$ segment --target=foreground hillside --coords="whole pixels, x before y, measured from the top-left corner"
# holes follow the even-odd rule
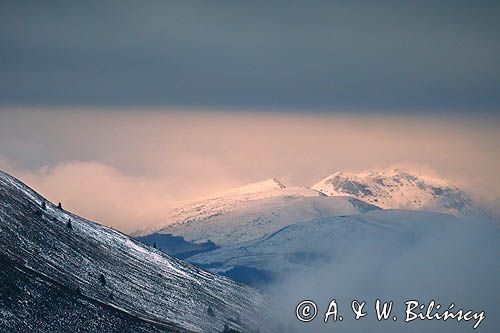
[[[145,246],[121,233],[79,217],[53,205],[25,185],[7,174],[0,172],[0,253],[2,268],[2,288],[8,285],[12,286],[10,295],[1,298],[0,323],[2,327],[16,326],[16,330],[30,331],[34,328],[62,327],[70,324],[70,331],[122,331],[119,327],[129,327],[131,331],[173,331],[218,332],[226,325],[237,330],[250,331],[259,326],[259,312],[265,300],[260,293],[226,278],[211,274]],[[80,320],[74,321],[75,311],[82,314]],[[41,315],[50,312],[51,316]]]
[[[66,332],[70,331],[103,332],[176,332],[185,331],[174,325],[148,322],[140,319],[125,312],[83,295],[76,290],[67,287],[54,281],[39,273],[17,264],[2,256],[0,260],[0,319],[0,332]],[[71,322],[71,330],[67,327]]]

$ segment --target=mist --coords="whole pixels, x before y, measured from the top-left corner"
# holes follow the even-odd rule
[[[405,323],[406,300],[414,300],[426,305],[424,311],[416,308],[415,312],[425,312],[431,299],[441,305],[440,314],[454,302],[453,312],[459,310],[478,312],[485,311],[485,317],[477,328],[477,332],[493,332],[500,326],[500,320],[496,314],[500,292],[497,279],[500,271],[497,258],[500,248],[498,228],[481,221],[464,221],[458,220],[443,224],[423,220],[417,224],[428,224],[424,233],[417,232],[417,228],[410,228],[392,242],[370,238],[353,239],[351,247],[346,252],[332,254],[336,258],[327,264],[310,266],[300,271],[289,272],[286,278],[267,288],[276,304],[273,315],[280,330],[290,332],[364,332],[471,332],[477,320],[458,322],[452,319],[445,321],[416,320]],[[310,322],[300,322],[295,316],[296,307],[302,300],[313,300],[319,309],[316,318]],[[374,302],[378,299],[382,302],[393,302],[393,309],[388,320],[377,321]],[[324,320],[329,304],[334,298],[338,306],[338,315],[342,316],[344,320],[334,322],[331,316],[326,324]],[[364,307],[365,317],[355,320],[351,305],[352,300],[367,303]]]

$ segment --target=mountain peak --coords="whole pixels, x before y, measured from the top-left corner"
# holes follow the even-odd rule
[[[222,193],[222,195],[241,194],[251,194],[260,193],[277,190],[285,189],[286,187],[285,185],[275,178],[272,178],[249,184],[235,188],[229,190]]]
[[[431,177],[415,172],[399,169],[386,169],[388,170],[367,171],[359,173],[337,172],[317,183],[312,188],[330,196],[350,196],[376,205],[382,208],[397,209],[428,210],[444,212],[459,215],[469,215],[472,211],[472,201],[468,194],[444,180]]]

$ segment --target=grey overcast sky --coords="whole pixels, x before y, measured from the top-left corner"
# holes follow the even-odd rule
[[[500,108],[500,1],[171,1],[122,1],[0,1],[0,106],[14,106],[171,107],[233,109],[395,110],[408,113],[411,109],[497,112]]]

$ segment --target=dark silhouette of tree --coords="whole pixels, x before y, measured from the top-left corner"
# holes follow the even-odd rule
[[[157,248],[156,241],[155,243],[154,241],[153,246],[156,250]]]
[[[59,202],[57,207],[59,208],[57,209],[62,209],[62,204],[63,203]]]
[[[212,317],[215,317],[215,314],[212,308],[209,306],[207,310],[207,314]]]
[[[67,228],[72,229],[72,222],[70,218],[69,218],[66,224]]]
[[[104,274],[101,273],[99,277],[99,281],[102,286],[105,286],[106,284],[106,280]]]
[[[226,323],[224,326],[222,333],[239,333],[239,331],[235,330],[230,328],[228,324]]]

